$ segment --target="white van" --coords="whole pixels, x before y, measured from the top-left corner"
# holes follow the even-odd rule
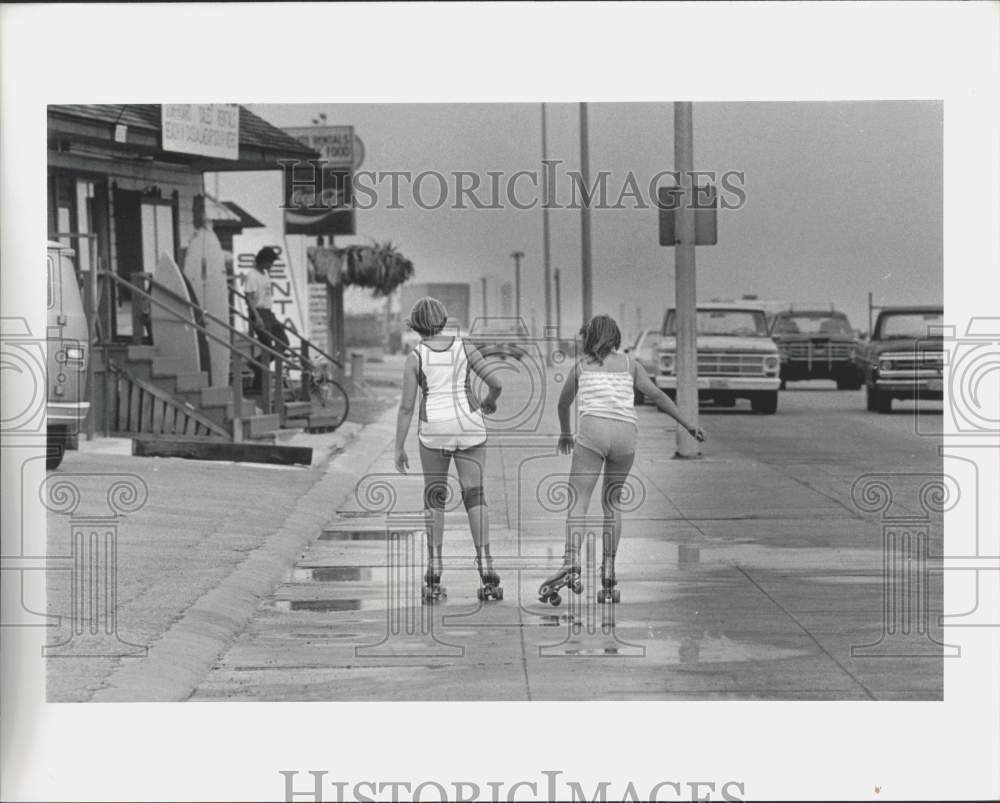
[[[48,296],[47,325],[47,468],[54,469],[60,465],[69,441],[77,435],[88,413],[90,405],[84,398],[87,363],[89,356],[89,336],[80,287],[74,265],[75,250],[58,242],[49,241],[47,251]]]

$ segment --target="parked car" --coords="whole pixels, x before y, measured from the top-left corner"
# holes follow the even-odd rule
[[[855,362],[866,389],[867,410],[882,413],[890,413],[893,399],[930,399],[939,400],[943,398],[943,369],[944,355],[940,329],[943,322],[943,307],[934,305],[925,306],[885,307],[879,312],[870,337],[857,347]]]
[[[644,329],[639,335],[633,345],[625,349],[646,371],[652,379],[659,373],[659,351],[665,339],[659,329]],[[646,402],[645,396],[636,389],[635,394],[635,404],[640,405]]]
[[[780,379],[784,388],[786,381],[810,379],[834,379],[838,389],[858,390],[861,386],[861,378],[854,361],[854,352],[857,345],[857,337],[845,314],[834,309],[801,308],[794,306],[774,315],[770,332],[779,349],[781,362]]]
[[[47,469],[55,469],[60,465],[69,444],[77,435],[89,411],[89,402],[85,400],[85,376],[89,354],[89,334],[80,288],[74,265],[75,251],[57,242],[49,242],[47,246],[47,376]]]
[[[509,357],[521,360],[527,355],[527,344],[530,339],[530,334],[526,325],[521,319],[512,317],[488,317],[484,316],[474,319],[468,335],[467,340],[477,348],[484,357],[498,357],[505,360]]]
[[[764,310],[749,303],[713,302],[698,304],[696,313],[697,349],[697,377],[699,401],[710,400],[721,406],[734,406],[737,399],[748,399],[754,412],[774,414],[777,408],[779,385],[779,355],[777,346],[769,336]],[[676,314],[674,308],[666,312],[663,330],[665,336],[661,345],[659,370],[654,379],[655,383],[669,395],[675,398],[677,383],[676,370]]]

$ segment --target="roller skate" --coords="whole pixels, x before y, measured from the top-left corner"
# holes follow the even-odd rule
[[[620,603],[620,591],[616,588],[617,582],[614,563],[614,555],[610,556],[606,555],[602,563],[601,576],[602,587],[597,594],[597,601],[599,604],[608,603]]]
[[[477,555],[476,562],[482,585],[477,591],[479,601],[492,600],[503,600],[503,590],[500,584],[500,577],[494,569],[488,547],[484,547],[481,554]]]
[[[538,593],[540,602],[557,606],[561,604],[562,598],[558,590],[568,586],[575,594],[580,594],[583,589],[581,577],[581,570],[578,555],[567,553],[561,566],[557,573],[545,581],[540,587]]]
[[[422,589],[422,602],[425,604],[432,604],[447,597],[446,588],[440,583],[443,566],[440,555],[436,555],[438,556],[429,558],[427,569],[424,576],[424,585]]]

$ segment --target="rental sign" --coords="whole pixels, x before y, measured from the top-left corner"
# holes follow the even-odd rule
[[[161,111],[163,150],[223,159],[239,159],[239,106],[235,104],[162,104]]]

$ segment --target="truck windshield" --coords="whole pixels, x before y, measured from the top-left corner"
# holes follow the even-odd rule
[[[776,320],[774,331],[778,334],[853,335],[847,317],[828,314],[806,314],[780,317]]]
[[[918,338],[924,338],[932,336],[940,336],[941,328],[943,324],[943,313],[939,312],[928,311],[923,313],[919,312],[911,313],[894,313],[884,314],[880,317],[877,330],[877,339]]]
[[[706,310],[698,309],[696,315],[697,335],[748,336],[766,337],[768,333],[764,311],[752,310]],[[664,333],[668,335],[676,335],[676,313],[672,310],[668,313]]]

